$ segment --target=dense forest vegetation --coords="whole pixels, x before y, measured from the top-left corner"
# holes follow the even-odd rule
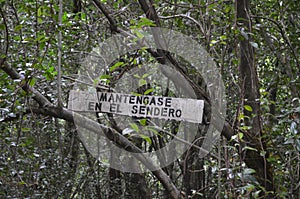
[[[0,0],[0,151],[0,198],[144,198],[281,198],[300,199],[300,18],[299,13],[300,1],[262,0],[81,0]],[[105,113],[87,113],[80,116],[70,108],[69,99],[70,90],[83,89],[87,90],[132,93],[138,95],[191,98],[204,100],[203,122],[191,128],[190,122],[135,117]],[[164,165],[170,157],[165,154],[158,154],[158,161],[162,167],[154,167],[150,157],[143,156],[144,152],[154,152],[166,146],[176,139],[189,146],[178,157]],[[173,30],[194,42],[177,43],[177,47],[182,44],[181,55],[159,47],[166,39],[162,30]],[[135,172],[119,169],[117,163],[122,161],[119,152],[112,152],[104,159],[96,149],[97,144],[103,146],[115,145],[132,155],[126,159],[128,168]],[[125,54],[117,55],[109,64],[102,60],[104,55],[111,56],[115,49],[128,49]],[[193,60],[205,57],[213,68],[193,64]],[[204,139],[212,125],[216,132],[207,147]],[[147,38],[152,38],[157,48],[146,46]],[[201,52],[190,47],[192,43],[203,47]],[[104,45],[111,38],[115,38],[117,44]],[[192,97],[184,94],[188,88],[193,92]],[[106,138],[103,143],[99,143],[99,134]],[[93,77],[84,69],[93,69]],[[184,137],[190,137],[185,141],[180,138],[181,132]],[[131,37],[130,43],[124,41],[125,37]],[[221,80],[219,85],[209,83]],[[151,71],[162,66],[159,72]],[[169,150],[175,150],[176,146],[171,145]],[[138,87],[132,87],[131,83],[135,83]],[[129,47],[137,45],[139,49]],[[147,33],[146,28],[152,27]]]

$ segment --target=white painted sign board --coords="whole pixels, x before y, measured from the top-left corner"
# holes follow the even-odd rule
[[[93,93],[85,91],[79,91],[71,90],[69,96],[69,109],[74,111],[81,112],[98,112],[111,113],[121,115],[149,118],[170,119],[181,121],[185,121],[195,123],[202,123],[204,103],[204,101],[202,100],[183,98],[176,98],[156,96],[151,96],[145,95],[139,96],[131,94],[117,93],[101,92]]]

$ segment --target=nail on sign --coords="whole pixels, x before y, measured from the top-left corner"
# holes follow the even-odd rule
[[[143,95],[139,96],[131,94],[117,93],[100,92],[96,92],[92,93],[84,91],[79,91],[71,90],[69,97],[69,109],[79,112],[96,112],[111,113],[121,115],[152,118],[167,119],[171,119],[181,121],[185,121],[195,123],[201,123],[203,116],[204,101],[202,100],[183,98],[178,98],[155,96]]]

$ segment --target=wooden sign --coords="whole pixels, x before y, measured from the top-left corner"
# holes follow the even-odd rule
[[[170,120],[185,121],[195,123],[202,123],[204,103],[204,101],[202,100],[183,98],[177,98],[157,96],[142,95],[140,96],[131,94],[117,93],[102,92],[92,93],[85,91],[79,91],[71,90],[69,97],[69,109],[79,112],[99,112],[130,116],[149,118],[170,119]]]

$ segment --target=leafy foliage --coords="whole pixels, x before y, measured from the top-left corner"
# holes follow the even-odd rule
[[[222,0],[217,2],[188,0],[182,1],[163,1],[155,0],[153,7],[157,12],[162,27],[173,29],[190,36],[201,44],[213,58],[223,76],[227,97],[227,120],[236,132],[229,140],[222,139],[207,157],[199,158],[197,149],[190,149],[177,161],[163,169],[179,190],[193,198],[259,198],[263,193],[282,198],[299,198],[300,136],[300,106],[299,13],[299,1],[251,1],[251,17],[252,30],[239,28],[239,21],[236,17],[235,5],[233,1]],[[89,1],[74,0],[75,4],[70,1],[63,1],[62,25],[58,23],[59,4],[57,0],[43,1],[39,0],[9,1],[0,0],[1,17],[0,22],[0,67],[6,62],[19,73],[21,79],[11,80],[8,74],[1,69],[0,76],[0,198],[112,198],[133,198],[141,195],[150,198],[169,198],[163,186],[156,177],[149,173],[141,175],[118,173],[107,168],[108,160],[99,161],[92,157],[80,140],[72,123],[61,119],[42,114],[43,109],[33,98],[35,94],[23,92],[22,87],[27,84],[39,91],[52,103],[58,103],[57,78],[58,50],[62,49],[62,85],[64,106],[67,106],[68,92],[72,87],[87,52],[91,52],[98,44],[114,34],[109,21],[102,11]],[[247,145],[248,131],[251,127],[244,122],[250,118],[243,111],[253,112],[254,107],[242,104],[243,93],[238,68],[240,57],[239,41],[250,39],[255,53],[255,65],[259,80],[260,107],[262,135],[259,139],[264,140],[265,151],[260,151],[261,156],[269,155],[266,161],[272,165],[275,189],[273,193],[266,193],[265,187],[255,177],[256,171],[246,166],[242,158],[249,151],[258,152],[257,148]],[[117,26],[142,38],[146,36],[137,31],[146,26],[157,26],[156,22],[146,16],[137,1],[101,1],[116,22]],[[173,122],[166,123],[159,129],[148,124],[146,118],[134,123],[123,122],[141,137],[132,140],[141,148],[155,150],[155,144],[160,143],[162,147],[174,137],[166,133],[178,134],[178,124]],[[140,51],[125,55],[111,64],[95,83],[112,85],[122,73],[146,63],[156,62],[145,48]],[[205,89],[201,76],[187,65],[183,59],[175,56],[183,66],[183,71],[199,86]],[[137,94],[164,94],[164,85],[154,84]],[[134,75],[140,87],[148,86],[150,71]],[[62,33],[62,45],[58,46],[57,34]],[[156,140],[146,134],[141,133],[145,130],[150,132],[156,136]],[[108,116],[103,116],[107,121],[106,125],[113,126]],[[134,187],[134,180],[140,182],[143,187]],[[174,96],[173,90],[168,90],[165,95]],[[207,130],[203,127],[199,132],[199,137]],[[76,5],[81,5],[81,10],[73,9]],[[114,191],[119,185],[122,191]]]

